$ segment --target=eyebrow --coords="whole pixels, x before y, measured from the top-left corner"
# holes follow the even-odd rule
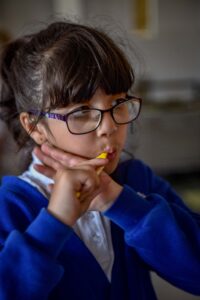
[[[83,105],[79,106],[78,106],[74,108],[75,107],[71,107],[70,109],[67,107],[65,107],[55,108],[56,111],[59,110],[63,110],[61,109],[66,110],[68,110],[63,112],[58,111],[58,112],[54,112],[56,115],[57,113],[60,114],[65,115],[74,111],[84,108],[89,108],[89,106],[85,105],[81,103],[79,103]],[[77,105],[79,104],[74,104]]]
[[[108,100],[106,101],[108,104],[112,104],[113,102],[118,100],[121,99],[127,99],[128,95],[129,97],[128,93],[125,93],[125,96],[118,96],[117,98]],[[92,108],[95,108],[97,107],[94,107],[92,104]]]
[[[92,105],[91,100],[86,100],[85,103],[76,103],[77,107],[75,108],[71,108],[69,111],[65,112],[61,112],[62,115],[65,115],[72,112],[81,110],[82,109],[99,109],[96,106]],[[113,102],[116,101],[120,99],[127,99],[128,95],[129,96],[127,92],[123,98],[123,96],[119,97],[118,97],[115,99],[108,100],[109,104],[111,104],[111,106]],[[67,107],[62,107],[64,108],[59,108],[62,109],[67,109]],[[78,106],[79,105],[81,106]]]
[[[92,108],[87,105],[82,105],[82,106],[75,108],[69,111],[68,113],[75,112],[81,110],[87,109],[91,109]]]

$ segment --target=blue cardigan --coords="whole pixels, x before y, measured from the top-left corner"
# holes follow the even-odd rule
[[[112,273],[111,284],[91,253],[71,228],[65,225],[51,215],[45,208],[48,203],[47,199],[35,188],[17,177],[12,176],[3,178],[0,190],[0,300],[16,299],[25,300],[41,300],[45,299],[68,300],[105,300],[109,299],[118,300],[152,300],[156,299],[150,277],[150,271],[154,270],[162,277],[176,286],[196,295],[200,295],[200,216],[190,211],[165,181],[154,175],[148,167],[138,160],[131,160],[120,164],[113,175],[114,179],[124,187],[120,195],[112,206],[105,214],[111,221],[111,229],[115,258]]]

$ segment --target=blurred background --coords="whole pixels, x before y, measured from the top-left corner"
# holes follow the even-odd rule
[[[140,119],[130,130],[124,155],[125,159],[133,155],[143,160],[148,164],[160,175],[169,180],[178,192],[182,195],[184,200],[191,209],[200,212],[200,54],[200,0],[87,0],[0,0],[0,46],[5,42],[22,34],[35,30],[54,19],[65,17],[76,19],[89,23],[95,23],[110,30],[113,35],[123,37],[126,52],[133,64],[136,74],[135,94],[143,98],[143,106]],[[21,170],[23,163],[23,155],[17,149],[4,124],[0,121],[0,177],[6,174],[18,174]],[[168,299],[185,300],[200,299],[173,287],[152,273],[153,281],[157,292],[158,298],[162,300]]]

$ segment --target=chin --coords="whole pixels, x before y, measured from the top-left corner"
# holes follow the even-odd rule
[[[105,172],[109,175],[113,173],[117,167],[119,162],[119,160],[116,160],[118,161],[109,162],[107,166],[105,168]]]

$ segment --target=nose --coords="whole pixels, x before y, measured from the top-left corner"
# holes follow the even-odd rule
[[[110,113],[111,112],[105,112],[102,117],[101,123],[100,125],[97,129],[97,135],[100,136],[109,136],[113,134],[113,133],[117,131],[118,127],[118,126],[113,119]]]

